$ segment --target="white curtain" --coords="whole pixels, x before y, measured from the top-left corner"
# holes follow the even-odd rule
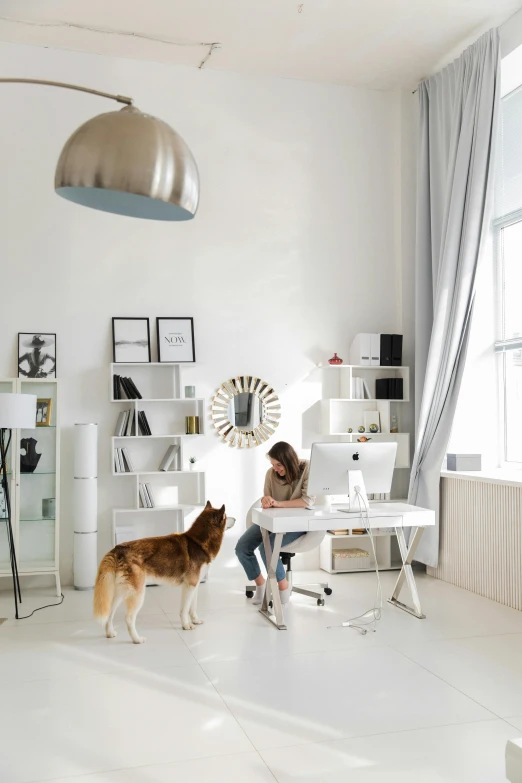
[[[409,503],[437,510],[437,526],[426,529],[417,551],[416,560],[433,567],[437,566],[439,536],[438,519],[440,472],[449,439],[464,366],[472,314],[477,266],[490,214],[493,174],[493,162],[500,92],[500,65],[498,31],[492,30],[483,36],[452,64],[419,86],[420,110],[418,164],[416,277],[416,398],[417,437],[410,482]]]

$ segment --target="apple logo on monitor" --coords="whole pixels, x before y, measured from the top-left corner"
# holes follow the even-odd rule
[[[358,461],[359,459],[359,454],[360,453],[356,452],[352,455],[352,459],[355,461]]]

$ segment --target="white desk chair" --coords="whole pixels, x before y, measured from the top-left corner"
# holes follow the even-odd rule
[[[281,559],[286,570],[286,575],[293,592],[316,598],[318,606],[324,606],[325,602],[323,594],[332,595],[332,590],[327,583],[315,583],[307,585],[301,585],[295,586],[293,583],[293,574],[291,564],[291,558],[296,554],[300,554],[315,549],[320,545],[326,534],[326,531],[311,531],[304,534],[289,545],[281,547],[280,554]],[[247,513],[246,520],[246,527],[248,528],[253,524],[252,519],[252,512],[254,508],[261,508],[260,498],[252,505]],[[246,585],[245,593],[247,598],[254,597],[255,585]],[[311,588],[320,588],[320,591],[309,589]]]

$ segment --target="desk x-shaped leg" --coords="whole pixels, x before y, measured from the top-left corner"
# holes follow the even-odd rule
[[[424,530],[422,527],[416,528],[413,533],[409,547],[406,542],[403,528],[396,528],[396,533],[403,563],[392,597],[388,599],[391,604],[411,614],[420,619],[424,619],[425,615],[422,613],[419,596],[417,590],[411,564]],[[413,608],[406,605],[399,601],[398,598],[404,584],[405,578],[407,582],[411,593],[413,604]]]
[[[284,620],[282,607],[276,575],[276,570],[283,538],[283,533],[276,533],[275,536],[273,551],[270,542],[269,532],[265,528],[261,528],[266,558],[268,575],[264,598],[260,613],[280,630],[287,630]],[[271,600],[274,614],[269,611],[269,604]]]

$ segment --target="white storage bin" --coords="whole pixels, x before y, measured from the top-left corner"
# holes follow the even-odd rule
[[[371,568],[371,561],[370,554],[366,551],[359,548],[345,548],[341,549],[334,549],[332,552],[332,568],[336,571],[351,571],[362,570]]]

